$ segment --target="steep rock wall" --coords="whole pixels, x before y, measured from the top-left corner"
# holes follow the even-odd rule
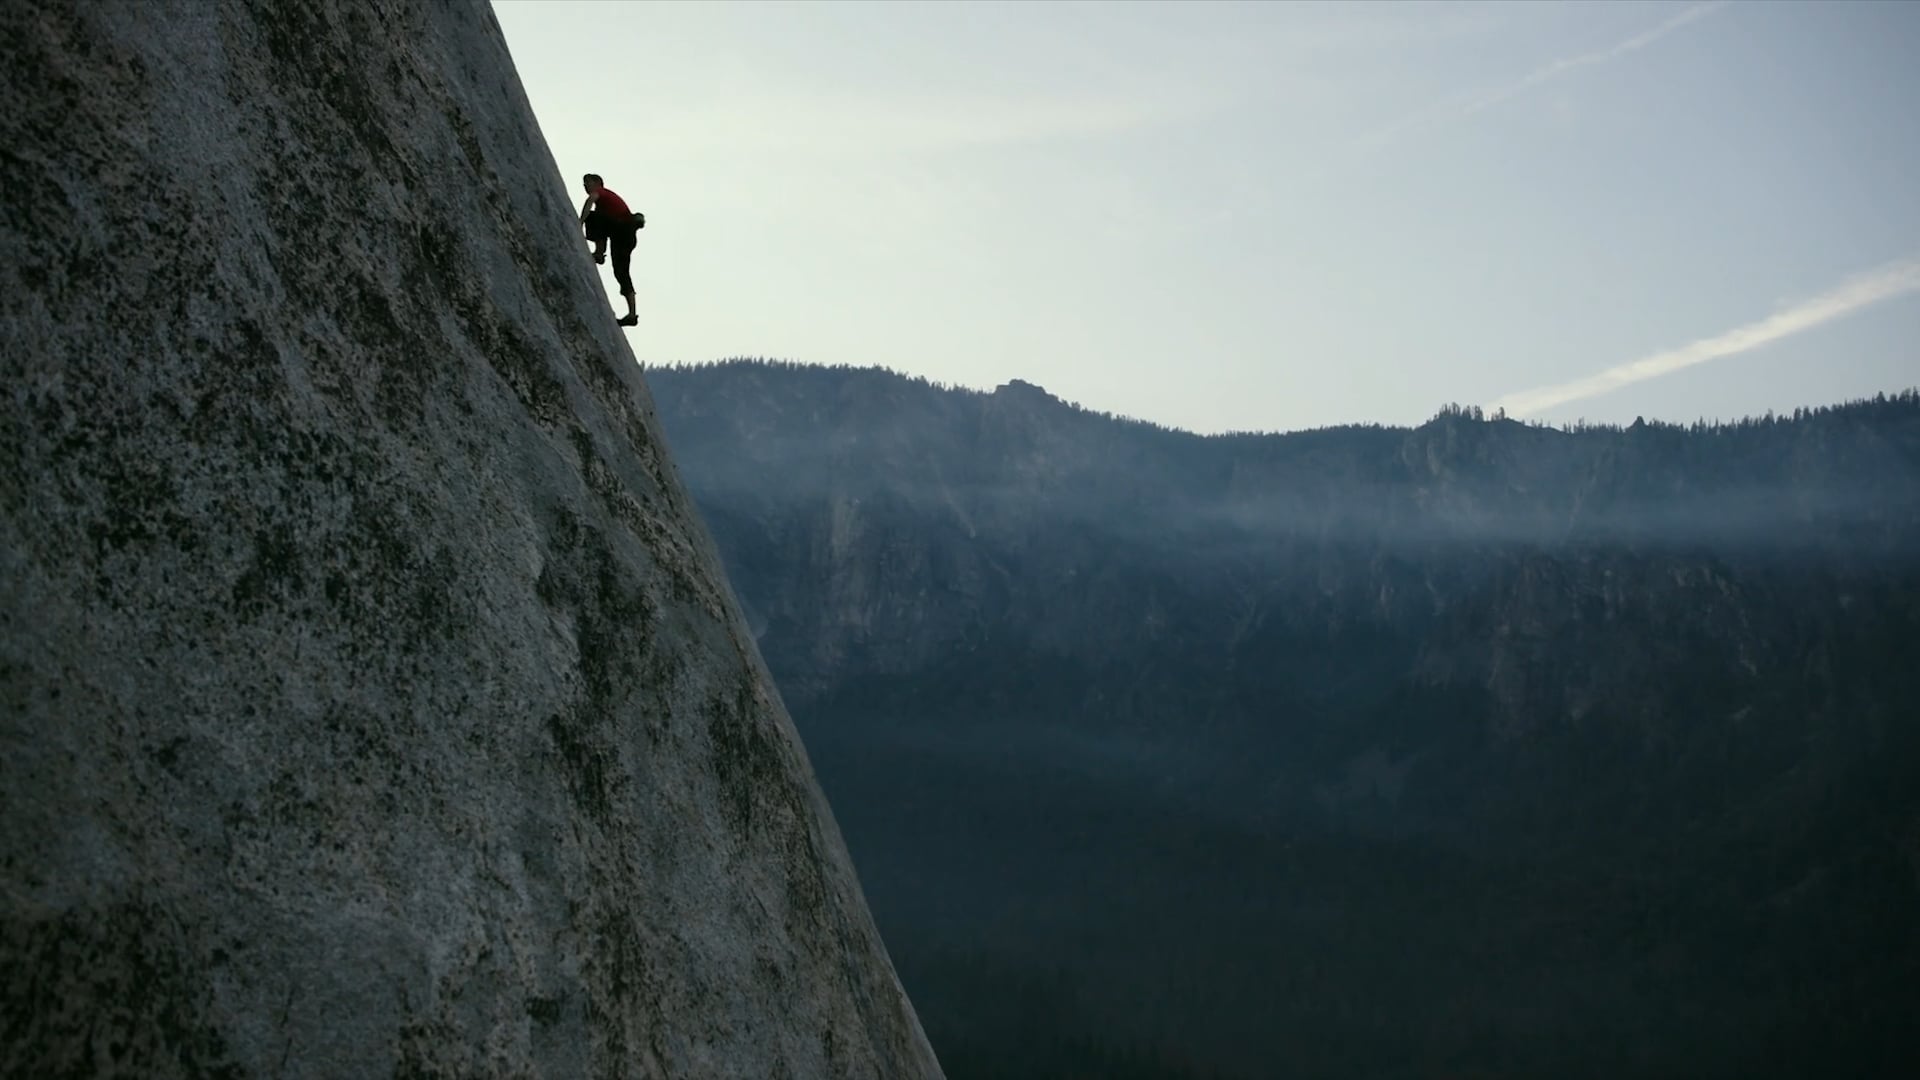
[[[0,7],[0,177],[6,190],[0,261],[0,1075],[125,1076],[913,1077],[940,1073],[872,925],[838,833],[662,444],[648,395],[573,233],[571,209],[489,10],[473,3],[97,3],[22,0]]]

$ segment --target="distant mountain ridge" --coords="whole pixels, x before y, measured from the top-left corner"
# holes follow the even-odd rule
[[[754,489],[751,467],[779,457],[788,473],[818,488],[829,466],[838,489],[886,488],[906,483],[955,484],[1016,483],[1042,494],[1123,509],[1129,497],[1184,510],[1214,500],[1252,501],[1257,512],[1311,512],[1336,498],[1350,505],[1356,483],[1376,490],[1400,519],[1420,517],[1437,534],[1477,536],[1491,515],[1526,524],[1523,535],[1544,540],[1673,524],[1659,519],[1621,523],[1612,511],[1737,511],[1745,518],[1826,527],[1841,522],[1869,524],[1884,538],[1908,539],[1920,522],[1912,481],[1920,429],[1920,395],[1911,390],[1889,397],[1724,424],[1600,426],[1572,430],[1481,418],[1479,410],[1450,406],[1420,427],[1345,426],[1285,434],[1198,435],[1081,409],[1017,379],[992,392],[948,388],[878,369],[821,368],[732,360],[705,367],[651,369],[651,382],[676,394],[675,410],[689,421],[678,437],[696,449],[723,442],[733,453],[696,459],[708,484]],[[1793,503],[1741,505],[1743,499],[1795,484]],[[1721,500],[1709,509],[1695,505],[1702,495]]]
[[[1654,425],[1567,432],[1446,411],[1417,429],[1343,428],[1288,435],[1200,437],[1075,409],[1022,382],[991,393],[949,390],[892,373],[743,362],[689,370],[655,369],[649,374],[688,481],[717,529],[734,577],[755,620],[789,619],[794,633],[762,637],[769,654],[852,647],[868,632],[891,649],[930,640],[915,629],[943,611],[1014,615],[1036,632],[1059,620],[990,598],[1007,558],[1021,558],[1052,588],[1094,571],[1089,544],[1125,545],[1127,567],[1163,571],[1214,605],[1300,591],[1302,568],[1332,558],[1346,587],[1359,580],[1344,571],[1364,551],[1380,586],[1366,603],[1388,617],[1440,617],[1456,597],[1433,581],[1405,590],[1398,571],[1463,575],[1461,587],[1519,559],[1607,552],[1757,566],[1774,559],[1814,557],[1837,581],[1911,563],[1920,548],[1920,396],[1910,393],[1777,419],[1683,429]],[[822,587],[858,610],[802,631]],[[881,563],[849,558],[882,534],[906,544]],[[795,556],[794,542],[806,543],[808,576],[767,573]],[[790,665],[782,685],[802,693],[818,665]],[[1323,581],[1294,600],[1310,606],[1326,599]],[[730,527],[750,520],[782,531]],[[919,597],[936,580],[954,587]]]
[[[983,1001],[960,991],[975,964],[1067,972],[1049,991],[1064,1030],[1148,1032],[1168,1060],[1250,1077],[1285,1046],[1298,1075],[1429,1075],[1441,1065],[1491,1076],[1554,1073],[1786,1075],[1844,1060],[1864,1075],[1912,1050],[1899,1009],[1919,1003],[1895,972],[1920,960],[1910,907],[1920,901],[1920,395],[1911,392],[1739,423],[1555,430],[1448,408],[1422,426],[1203,437],[1086,411],[1017,380],[992,392],[947,389],[887,371],[743,362],[647,372],[671,446],[843,823],[879,918],[952,1075],[1008,1075]],[[1286,971],[1312,953],[1315,973],[1251,985],[1241,973],[1253,956]],[[1035,835],[1035,822],[1060,822],[1074,842]],[[1459,1046],[1455,1024],[1488,1034]],[[1196,872],[1190,851],[1219,855]]]

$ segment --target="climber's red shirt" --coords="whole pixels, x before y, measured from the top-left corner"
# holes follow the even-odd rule
[[[612,221],[623,222],[632,218],[631,210],[621,197],[603,185],[598,192],[596,199],[596,207]]]

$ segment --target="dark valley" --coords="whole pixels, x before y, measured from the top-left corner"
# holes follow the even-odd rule
[[[1915,1059],[1920,960],[1920,398],[1911,393],[1735,423],[1557,430],[1450,407],[1418,428],[1351,427],[1280,435],[1197,436],[1079,409],[1019,381],[989,393],[949,389],[884,371],[739,361],[647,372],[671,446],[846,835],[877,920],[940,1057],[953,1077],[1893,1076]]]

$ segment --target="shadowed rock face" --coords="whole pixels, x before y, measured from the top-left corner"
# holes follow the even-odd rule
[[[0,253],[0,1075],[176,1076],[914,1077],[940,1074],[865,908],[841,840],[660,440],[649,397],[572,232],[571,211],[492,16],[479,4],[98,4],[21,0],[0,7],[0,179],[6,191]]]

